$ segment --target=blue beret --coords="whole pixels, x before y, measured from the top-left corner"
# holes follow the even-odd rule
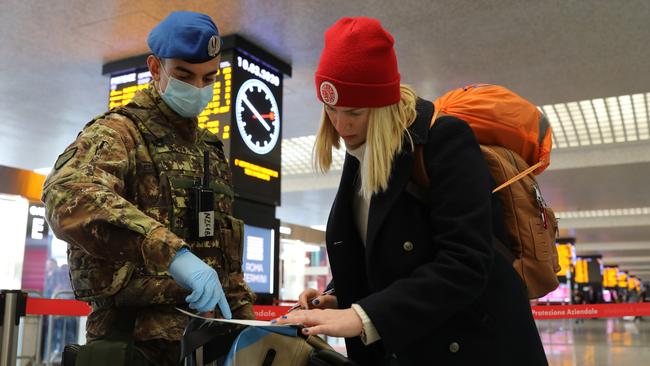
[[[181,59],[191,63],[199,63],[206,62],[219,55],[222,43],[217,26],[208,15],[194,12],[182,11],[177,12],[173,12],[163,20],[150,32],[147,42],[153,54],[161,58],[177,59]]]

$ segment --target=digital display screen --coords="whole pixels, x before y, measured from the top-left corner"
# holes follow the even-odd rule
[[[575,282],[578,283],[584,284],[589,282],[588,262],[587,259],[582,258],[578,258],[575,265],[574,269],[575,273]]]
[[[603,270],[603,287],[608,288],[613,288],[617,287],[618,278],[618,267],[612,266],[606,266]]]
[[[575,249],[574,245],[566,243],[567,244],[561,244],[557,243],[556,246],[558,254],[558,258],[560,269],[557,273],[557,277],[566,277],[570,274],[570,270],[571,266],[575,261]]]
[[[221,61],[220,66],[214,86],[214,93],[212,101],[208,104],[206,108],[198,117],[198,126],[201,128],[206,128],[211,132],[218,136],[224,144],[224,149],[227,157],[229,154],[229,143],[231,134],[230,127],[232,90],[233,76],[233,67],[232,60],[233,52],[228,52],[224,51],[221,57]],[[152,79],[151,74],[146,67],[139,70],[112,76],[110,78],[109,109],[127,104],[131,101],[138,90],[147,88]]]
[[[151,75],[147,68],[139,71],[135,71],[119,75],[110,76],[109,108],[110,109],[128,104],[133,98],[138,90],[147,88],[151,80]]]
[[[254,201],[274,205],[280,205],[281,140],[282,132],[282,74],[267,67],[254,56],[237,49],[233,58],[234,76],[233,90],[237,93],[233,96],[232,140],[238,140],[231,147],[231,163],[235,192],[241,197]]]
[[[274,257],[274,237],[275,233],[273,229],[257,227],[249,225],[244,225],[244,240],[243,261],[242,263],[245,280],[254,292],[259,293],[273,293]]]

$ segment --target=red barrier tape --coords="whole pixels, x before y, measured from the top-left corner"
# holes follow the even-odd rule
[[[532,311],[535,319],[540,320],[582,318],[607,318],[629,316],[650,316],[650,303],[630,303],[626,304],[608,304],[541,306],[533,306]],[[28,298],[27,302],[26,313],[30,315],[52,315],[75,316],[87,316],[91,310],[90,306],[85,302],[73,300],[33,298]],[[288,306],[270,306],[256,305],[253,307],[257,320],[270,320],[285,314],[291,308]]]
[[[291,306],[270,306],[254,305],[253,307],[257,320],[271,320],[279,317],[287,313]]]
[[[48,315],[71,316],[87,316],[91,311],[91,307],[85,302],[74,300],[60,299],[28,298],[25,312],[29,315]],[[270,320],[285,314],[291,308],[288,306],[268,306],[256,305],[253,307],[257,320]]]
[[[535,306],[532,307],[534,318],[538,320],[559,319],[584,318],[618,318],[626,316],[650,316],[650,303],[626,303],[624,304],[604,304],[582,305]]]
[[[29,315],[52,315],[75,316],[87,316],[91,311],[91,307],[85,302],[75,300],[57,299],[33,298],[28,298],[26,306],[26,313]]]

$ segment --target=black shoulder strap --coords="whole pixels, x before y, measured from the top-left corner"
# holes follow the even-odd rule
[[[419,98],[417,99],[416,106],[417,116],[413,124],[416,126],[418,131],[427,131],[419,133],[424,136],[417,136],[420,143],[416,143],[413,153],[415,162],[412,177],[416,184],[424,188],[428,188],[429,184],[429,178],[426,171],[426,164],[423,152],[424,150],[424,146],[428,140],[429,131],[432,125],[432,120],[434,117],[434,106],[432,102]]]
[[[419,200],[427,204],[431,203],[428,191],[430,181],[426,168],[426,163],[424,155],[424,145],[428,137],[428,132],[432,124],[431,122],[434,115],[434,106],[432,102],[418,98],[416,105],[417,116],[413,124],[420,126],[425,125],[427,129],[423,128],[421,129],[427,131],[426,136],[419,136],[424,143],[416,144],[413,151],[414,162],[411,179],[406,188],[407,192],[414,196]]]
[[[416,111],[417,115],[414,123],[426,123],[430,128],[430,123],[433,117],[434,113],[434,104],[430,101],[422,98],[418,98],[416,102]]]

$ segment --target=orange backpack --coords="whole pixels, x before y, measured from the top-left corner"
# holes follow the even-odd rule
[[[530,167],[535,166],[534,173],[539,174],[544,171],[550,163],[551,141],[551,130],[549,122],[536,106],[513,92],[504,87],[486,84],[476,84],[448,92],[434,102],[436,112],[455,116],[467,122],[473,130],[480,144],[502,146],[513,151],[523,158]]]
[[[492,177],[498,186],[492,193],[498,193],[501,200],[508,245],[495,238],[496,248],[508,258],[526,285],[529,298],[539,298],[554,290],[559,284],[556,273],[560,270],[555,242],[557,227],[555,216],[542,197],[538,184],[531,173],[539,174],[549,165],[551,148],[551,128],[545,116],[531,103],[504,87],[484,84],[477,84],[449,92],[434,102],[435,112],[430,127],[434,124],[437,118],[443,115],[450,115],[460,118],[469,124],[476,136]],[[426,173],[422,147],[418,146],[415,151],[416,167],[413,178],[420,187],[428,187],[429,179]]]

